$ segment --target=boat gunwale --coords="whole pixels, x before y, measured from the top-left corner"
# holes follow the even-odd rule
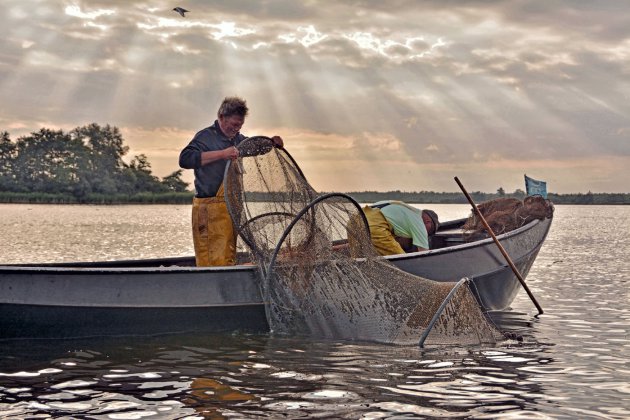
[[[494,241],[492,237],[488,237],[480,240],[451,246],[447,247],[410,253],[385,256],[388,261],[400,261],[408,259],[414,259],[443,254],[460,251],[466,249],[471,249],[488,245],[489,244],[494,244]],[[552,221],[553,217],[542,220],[536,219],[516,229],[496,236],[500,241],[509,239],[535,227],[537,225],[548,219]],[[549,229],[547,229],[540,242],[544,242]]]
[[[258,267],[254,265],[221,266],[215,267],[171,266],[139,267],[102,266],[100,267],[90,267],[66,265],[57,265],[57,263],[50,263],[56,265],[48,265],[44,264],[40,265],[4,265],[0,266],[0,274],[10,272],[15,272],[26,273],[30,272],[37,273],[55,273],[59,272],[65,274],[82,274],[87,272],[96,274],[100,273],[107,274],[125,274],[129,273],[140,274],[150,274],[158,272],[171,273],[192,273],[217,272],[252,271]],[[125,261],[127,264],[136,260]],[[106,263],[111,261],[102,261]],[[145,260],[137,260],[138,261],[147,261]],[[101,263],[99,260],[96,264]]]

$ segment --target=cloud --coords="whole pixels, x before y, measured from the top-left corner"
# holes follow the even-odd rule
[[[163,174],[177,169],[177,147],[164,148],[166,132],[180,145],[197,130],[212,123],[219,102],[224,96],[236,94],[247,98],[252,111],[245,128],[282,132],[290,137],[290,146],[314,172],[331,173],[325,166],[345,162],[358,172],[352,176],[326,178],[324,189],[344,189],[339,180],[361,179],[359,171],[382,171],[369,182],[377,188],[394,189],[402,180],[391,167],[416,173],[423,167],[433,168],[436,175],[420,170],[426,180],[445,175],[461,166],[472,174],[479,167],[478,180],[491,173],[489,184],[502,182],[499,170],[487,172],[496,162],[511,162],[516,173],[525,172],[529,161],[546,165],[545,175],[563,174],[557,185],[573,188],[573,177],[584,177],[586,190],[627,188],[618,180],[629,171],[620,166],[618,176],[596,168],[612,156],[622,160],[630,158],[630,88],[628,59],[630,55],[630,5],[614,0],[588,3],[567,1],[535,2],[429,0],[420,5],[413,0],[332,2],[275,2],[189,1],[186,6],[191,12],[182,19],[167,1],[137,2],[94,0],[58,0],[23,2],[8,0],[0,17],[0,96],[7,99],[0,105],[0,122],[10,129],[36,131],[43,121],[62,127],[74,127],[93,122],[121,126],[131,147],[157,159],[152,168]]]

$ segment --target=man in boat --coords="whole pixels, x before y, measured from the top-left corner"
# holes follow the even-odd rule
[[[235,161],[239,156],[238,145],[246,138],[240,131],[248,112],[246,101],[238,97],[226,97],[219,107],[214,124],[199,131],[185,148],[180,152],[179,163],[181,168],[194,170],[195,197],[193,199],[192,222],[194,248],[197,266],[215,266],[234,265],[236,261],[236,237],[231,219],[224,200],[223,176],[228,158]],[[283,147],[283,139],[275,135],[272,139],[277,147]]]
[[[368,222],[372,243],[380,255],[393,255],[426,250],[430,249],[429,237],[435,234],[439,227],[439,220],[437,214],[431,210],[420,210],[401,201],[389,200],[375,203],[362,209]]]

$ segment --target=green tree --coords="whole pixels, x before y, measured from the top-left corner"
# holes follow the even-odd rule
[[[516,189],[512,194],[513,197],[521,200],[525,198],[526,196],[526,192],[521,189]]]
[[[10,139],[9,132],[4,131],[0,133],[0,191],[11,191],[15,190],[15,185],[14,164],[16,153],[16,146]]]
[[[179,192],[186,192],[189,184],[182,180],[181,178],[183,171],[182,169],[178,169],[178,170],[167,176],[162,179],[162,183],[168,191]]]
[[[589,190],[586,194],[578,194],[577,201],[576,199],[576,204],[593,204],[594,202],[594,197],[593,193]]]
[[[71,131],[70,135],[84,144],[88,150],[91,188],[94,193],[111,194],[119,192],[120,183],[124,183],[123,176],[123,170],[126,166],[122,158],[128,151],[128,147],[124,145],[124,141],[118,129],[109,125],[102,127],[95,123],[93,123],[82,127],[78,127]]]
[[[86,149],[81,142],[60,130],[56,131],[44,128],[39,131],[18,139],[16,146],[17,154],[15,159],[14,172],[16,183],[23,191],[50,193],[70,193],[80,198],[90,192],[90,183],[88,177],[89,169],[87,163]]]
[[[165,192],[166,188],[160,181],[158,177],[152,175],[151,166],[146,155],[141,154],[134,157],[128,166],[128,169],[130,173],[130,179],[134,179],[134,187],[133,185],[134,192]]]

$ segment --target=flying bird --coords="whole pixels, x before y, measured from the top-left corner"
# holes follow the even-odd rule
[[[185,17],[185,13],[189,11],[181,7],[176,7],[171,10],[178,12],[182,17]]]

